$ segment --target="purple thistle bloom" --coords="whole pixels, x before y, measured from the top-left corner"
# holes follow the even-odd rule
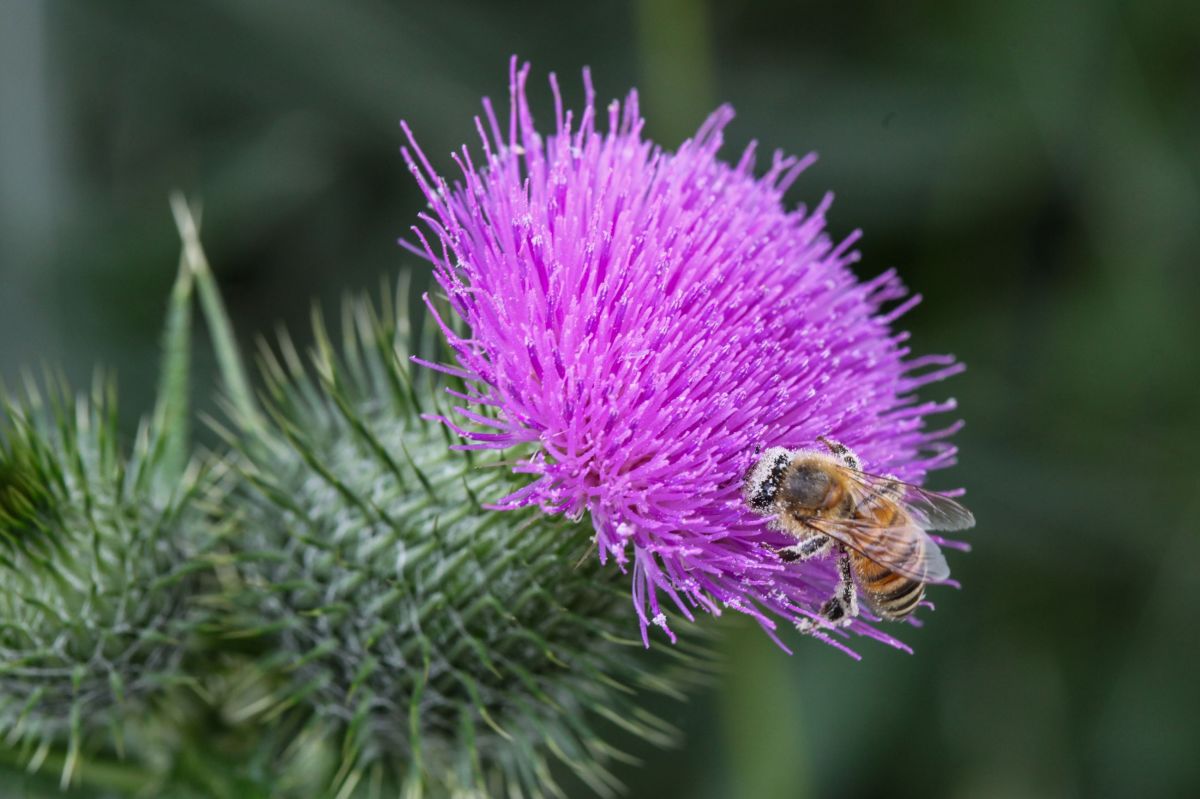
[[[564,107],[554,74],[555,126],[545,138],[536,129],[524,92],[529,69],[512,61],[510,110],[506,129],[485,98],[483,119],[475,118],[483,153],[479,164],[465,146],[452,156],[462,174],[452,185],[434,170],[404,124],[411,148],[402,151],[431,207],[410,248],[432,261],[437,279],[470,332],[465,339],[437,320],[456,355],[458,366],[424,364],[463,378],[468,387],[454,418],[438,418],[468,441],[463,449],[497,449],[533,445],[515,469],[533,475],[529,485],[493,505],[500,510],[535,504],[548,513],[591,514],[599,557],[632,569],[632,594],[644,641],[652,623],[674,638],[662,609],[671,605],[689,620],[697,608],[718,615],[725,606],[753,616],[777,642],[775,619],[803,620],[827,599],[835,582],[833,558],[785,565],[773,549],[794,542],[748,510],[740,491],[758,448],[813,446],[818,435],[836,438],[859,452],[865,468],[919,484],[929,471],[952,463],[956,449],[945,441],[959,426],[929,431],[924,417],[953,409],[955,402],[919,402],[913,391],[962,370],[951,356],[913,357],[892,322],[916,304],[892,270],[862,283],[851,272],[858,232],[836,243],[823,231],[832,194],[812,208],[785,209],[784,193],[815,158],[774,155],[765,174],[756,178],[753,143],[733,165],[717,158],[733,109],[723,105],[673,154],[644,139],[636,91],[607,107],[607,125],[597,120],[594,88],[585,69],[586,105],[578,117]],[[906,648],[873,625],[868,614],[844,629]]]

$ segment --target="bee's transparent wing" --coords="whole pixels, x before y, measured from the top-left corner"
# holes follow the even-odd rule
[[[950,575],[949,567],[941,550],[922,528],[913,523],[884,527],[859,519],[832,519],[812,518],[804,520],[806,524],[821,533],[853,549],[870,560],[892,571],[920,582],[937,583],[946,581]]]
[[[868,505],[889,501],[901,504],[916,525],[926,531],[953,531],[971,528],[976,524],[973,514],[954,499],[890,477],[875,475],[845,468],[845,473],[852,479],[863,496],[862,501]]]

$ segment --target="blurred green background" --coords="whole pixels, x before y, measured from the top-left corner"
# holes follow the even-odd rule
[[[557,70],[570,102],[580,102],[579,68],[591,65],[602,100],[639,86],[651,136],[672,148],[721,100],[738,108],[727,157],[753,137],[766,147],[822,154],[791,194],[796,203],[837,191],[830,227],[838,236],[863,227],[861,276],[895,265],[926,301],[904,319],[919,352],[956,352],[970,370],[925,395],[958,397],[965,419],[960,467],[935,477],[934,487],[965,485],[979,521],[972,555],[952,558],[964,591],[939,590],[925,629],[903,631],[914,657],[864,643],[861,664],[805,639],[790,659],[744,623],[719,622],[726,673],[688,705],[660,708],[688,732],[685,746],[619,769],[633,796],[745,797],[872,796],[1057,797],[1200,795],[1200,632],[1200,470],[1193,452],[1200,440],[1200,5],[1165,1],[858,4],[668,0],[637,2],[320,2],[70,3],[15,1],[0,10],[0,376],[11,384],[24,365],[60,364],[77,384],[100,362],[118,372],[129,422],[151,402],[161,315],[179,251],[165,197],[175,186],[204,201],[203,235],[245,341],[282,323],[302,336],[311,302],[423,265],[394,245],[420,210],[419,194],[398,155],[400,117],[408,119],[437,164],[472,131],[480,95],[504,98],[511,52],[534,61],[534,110],[551,108],[545,72]],[[212,377],[211,357],[198,345],[199,366]],[[25,794],[11,780],[0,796]]]

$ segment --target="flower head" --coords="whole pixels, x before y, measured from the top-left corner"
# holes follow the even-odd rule
[[[957,427],[928,431],[924,417],[954,408],[953,402],[919,402],[913,391],[962,369],[950,356],[912,357],[892,322],[915,304],[892,270],[863,282],[850,271],[857,233],[836,242],[824,231],[831,194],[811,208],[786,209],[783,195],[813,159],[774,155],[764,175],[756,176],[753,144],[732,164],[717,157],[733,110],[723,105],[673,153],[643,138],[636,91],[607,107],[607,122],[597,119],[594,88],[585,70],[586,104],[578,116],[565,109],[554,77],[549,78],[556,105],[553,134],[539,134],[526,99],[528,68],[513,61],[510,76],[510,110],[504,127],[487,100],[477,126],[483,153],[479,162],[465,146],[453,156],[462,176],[452,184],[435,171],[410,135],[404,155],[430,204],[413,248],[428,258],[466,332],[438,315],[439,324],[457,356],[457,366],[427,364],[464,378],[460,405],[441,420],[468,440],[463,449],[520,449],[517,470],[532,475],[526,486],[493,504],[503,510],[537,504],[544,512],[591,516],[599,558],[632,570],[632,593],[644,640],[651,624],[670,632],[661,609],[668,603],[689,619],[697,608],[718,614],[725,606],[753,616],[771,633],[777,618],[798,621],[828,596],[835,579],[832,560],[785,564],[773,552],[788,540],[745,506],[741,486],[758,448],[811,446],[818,436],[831,436],[856,449],[867,467],[919,483],[930,470],[951,463],[956,449],[943,441]],[[902,646],[866,621],[856,621],[849,630]]]

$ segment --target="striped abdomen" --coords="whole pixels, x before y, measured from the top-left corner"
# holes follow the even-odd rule
[[[851,563],[862,597],[873,611],[882,618],[889,620],[897,620],[908,616],[915,610],[925,593],[925,584],[894,572],[857,553],[851,552]]]
[[[925,583],[899,573],[856,552],[851,551],[851,563],[861,594],[870,608],[883,619],[896,620],[909,616],[917,607],[925,594]],[[910,540],[896,543],[897,549],[889,551],[887,561],[894,566],[905,567],[908,572],[918,572],[922,556],[923,540],[914,537]],[[906,520],[903,512],[895,505],[881,505],[868,511],[872,523],[882,528],[901,524]]]

